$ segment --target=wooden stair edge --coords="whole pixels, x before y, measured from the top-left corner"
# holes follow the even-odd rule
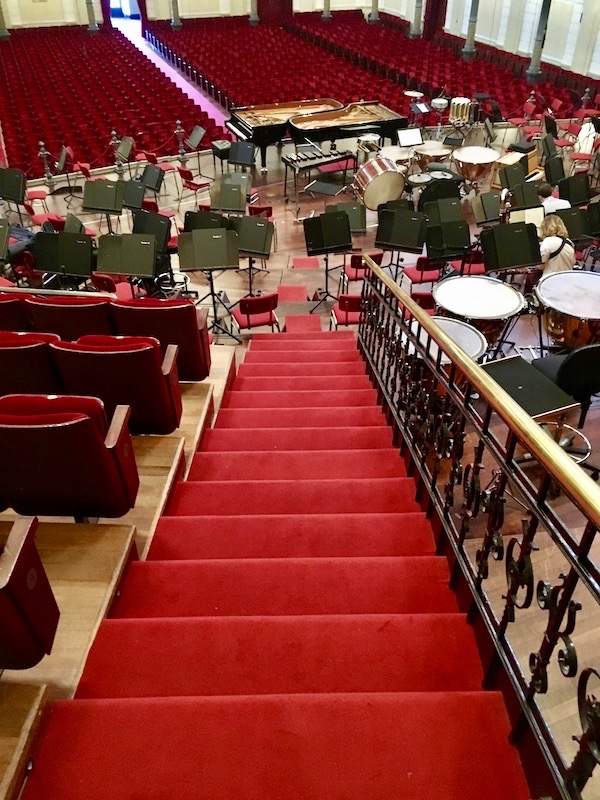
[[[17,795],[24,780],[29,760],[29,753],[39,725],[48,694],[46,684],[25,684],[2,681],[0,685],[1,706],[0,721],[0,767],[2,771],[0,778],[0,800],[13,800]],[[3,730],[5,724],[10,722],[10,727],[14,730],[15,717],[21,719],[20,729],[17,737]],[[25,698],[28,704],[23,708]]]

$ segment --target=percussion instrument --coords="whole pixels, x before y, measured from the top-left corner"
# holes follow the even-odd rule
[[[525,304],[524,297],[513,287],[495,278],[488,276],[459,276],[444,279],[433,288],[434,299],[437,306],[448,315],[470,323],[485,335],[489,345],[495,344],[503,332],[508,321],[520,312]]]
[[[408,90],[403,93],[404,95],[405,96],[410,98],[414,100],[418,100],[422,98],[424,95],[422,92],[413,90]]]
[[[389,201],[398,199],[404,190],[405,182],[404,175],[393,161],[378,156],[362,165],[356,173],[354,180],[354,188],[366,207],[371,210],[377,210],[378,206]]]
[[[428,183],[434,179],[432,173],[421,172],[407,176],[407,181],[409,185],[413,188],[421,188]]]
[[[386,158],[396,163],[397,166],[410,162],[412,158],[412,148],[396,146],[387,146],[380,149],[378,155],[383,158]]]
[[[367,133],[357,137],[357,148],[367,153],[378,150],[381,139],[380,135],[377,133]]]
[[[432,162],[440,163],[448,159],[452,153],[452,148],[433,141],[431,142],[425,142],[421,145],[416,146],[414,149],[416,160],[423,171]]]
[[[487,175],[490,171],[494,162],[500,157],[498,152],[491,148],[479,146],[468,146],[456,149],[453,153],[453,158],[457,165],[460,174],[468,181],[476,185],[480,183]]]
[[[432,177],[435,179],[453,179],[456,177],[452,172],[445,170],[436,170],[431,172]]]
[[[484,335],[474,327],[462,321],[449,317],[433,316],[432,320],[436,322],[446,335],[466,353],[472,360],[477,360],[488,350],[488,343]],[[432,359],[437,359],[438,353],[438,346],[432,339],[428,351]],[[418,339],[421,344],[426,345],[428,338],[427,332],[422,328]],[[443,366],[450,363],[450,358],[443,353],[440,362]],[[412,330],[416,329],[416,320],[411,323]]]
[[[444,97],[439,97],[431,100],[431,105],[434,110],[440,114],[444,112],[448,106],[448,100]]]
[[[546,310],[544,317],[545,326],[548,336],[562,346],[571,349],[600,342],[600,273],[572,270],[545,274],[533,289],[540,303]]]
[[[451,124],[467,124],[469,121],[469,117],[471,105],[471,101],[469,98],[461,97],[456,97],[451,100],[449,116],[449,120]]]

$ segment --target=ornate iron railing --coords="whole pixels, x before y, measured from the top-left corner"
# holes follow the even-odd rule
[[[593,771],[600,759],[600,568],[600,488],[488,374],[472,360],[368,257],[371,273],[364,285],[359,345],[407,465],[417,482],[417,497],[433,522],[438,553],[446,555],[452,568],[452,584],[476,631],[484,663],[486,686],[504,691],[512,724],[512,740],[519,747],[534,797],[600,798],[600,770]]]

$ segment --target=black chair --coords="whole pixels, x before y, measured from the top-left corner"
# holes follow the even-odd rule
[[[574,350],[567,354],[553,354],[532,361],[532,365],[563,390],[581,404],[581,412],[578,424],[579,430],[583,427],[591,402],[591,397],[595,394],[600,392],[600,344],[592,344]]]

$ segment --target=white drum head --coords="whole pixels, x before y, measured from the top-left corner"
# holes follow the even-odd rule
[[[447,317],[435,316],[432,318],[438,325],[453,341],[457,345],[464,351],[466,355],[475,360],[479,359],[485,352],[488,346],[488,342],[482,333],[472,326],[464,322]],[[429,352],[432,358],[436,360],[438,353],[438,346],[432,341],[429,348]],[[428,337],[426,332],[422,329],[418,340],[423,344],[426,344]],[[441,364],[446,364],[450,363],[450,358],[443,353],[441,359]]]
[[[524,298],[519,292],[510,286],[496,279],[485,276],[456,276],[443,280],[434,287],[433,293],[436,304],[450,313],[466,319],[488,319],[492,320],[509,318],[520,312],[524,305]]]
[[[424,185],[430,182],[433,178],[431,173],[422,172],[407,176],[407,181],[411,186],[416,187]]]
[[[411,148],[396,146],[388,146],[381,148],[378,154],[379,157],[386,158],[397,164],[407,162],[411,160]]]
[[[551,273],[541,278],[535,288],[535,293],[542,304],[547,308],[584,320],[600,320],[600,273],[581,271],[565,271],[563,272]]]
[[[365,206],[371,210],[377,210],[379,205],[399,198],[404,190],[405,180],[403,173],[393,161],[385,158],[378,157],[365,163],[357,172],[354,180],[354,184]]]

